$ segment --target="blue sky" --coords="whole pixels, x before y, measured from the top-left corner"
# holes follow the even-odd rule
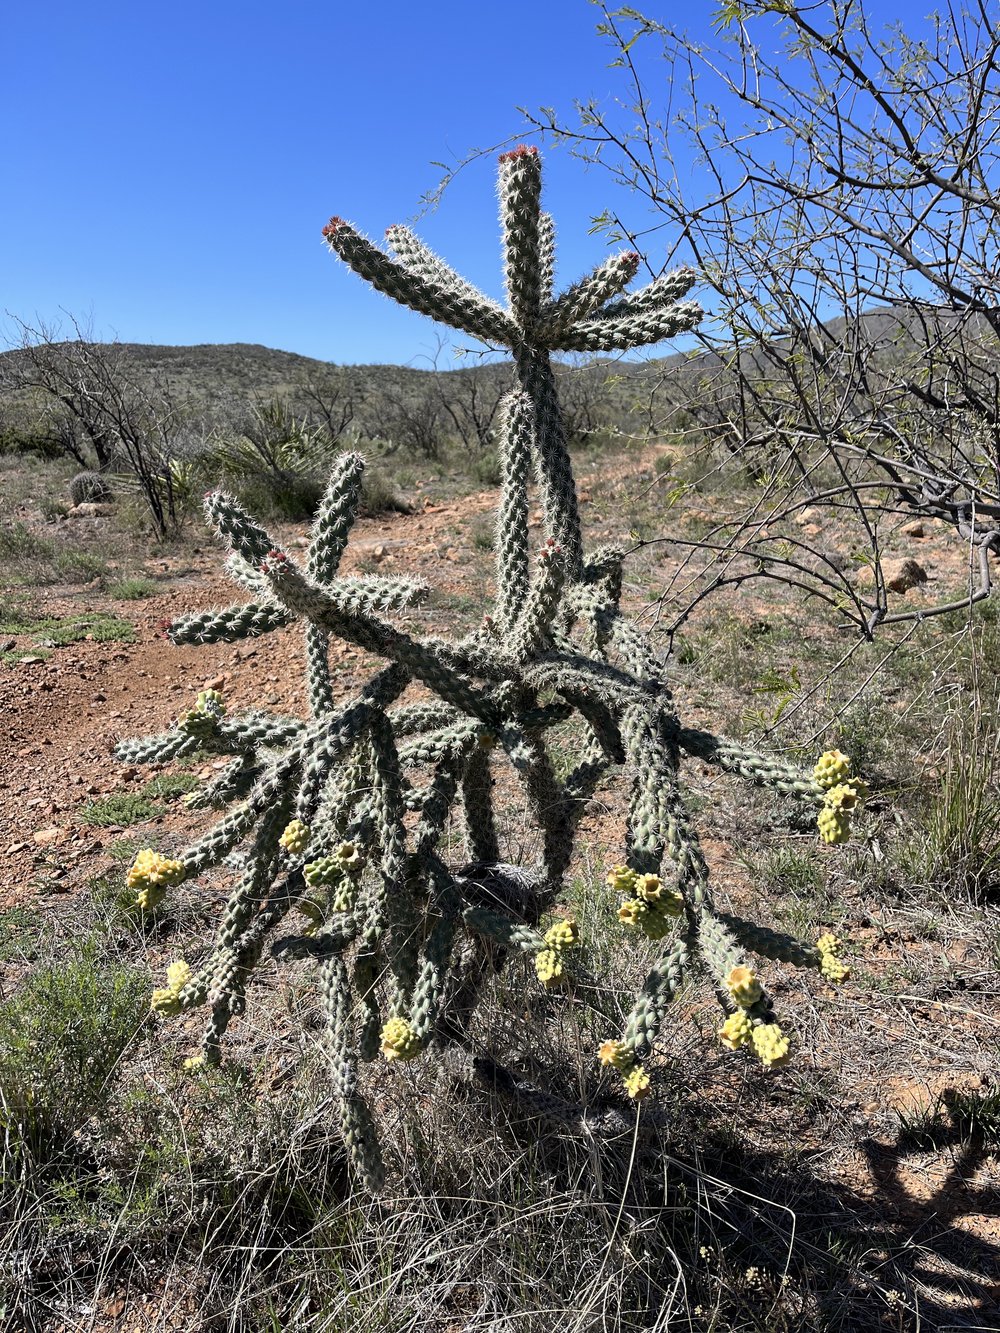
[[[374,294],[333,259],[319,240],[328,215],[342,214],[376,239],[390,222],[409,220],[442,173],[432,162],[449,162],[518,134],[524,125],[515,107],[551,105],[570,116],[573,100],[624,95],[620,74],[609,67],[610,49],[594,32],[601,13],[586,0],[526,0],[345,3],[341,1],[175,0],[171,5],[50,0],[44,6],[9,6],[5,14],[4,178],[8,193],[0,213],[0,306],[25,320],[56,320],[63,309],[92,324],[97,335],[157,343],[256,342],[338,362],[428,363],[437,343],[433,325]],[[466,168],[417,230],[459,270],[497,296],[501,293],[492,155]],[[605,241],[587,234],[590,217],[617,203],[611,178],[551,149],[546,155],[546,202],[559,226],[561,275],[571,281],[602,255]],[[678,16],[707,39],[718,0],[691,0],[686,7],[653,1],[645,11],[664,21]]]

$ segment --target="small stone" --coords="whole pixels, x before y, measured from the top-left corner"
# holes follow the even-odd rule
[[[882,573],[886,589],[896,593],[903,593],[927,580],[928,576],[926,570],[912,558],[901,558],[882,561]],[[866,565],[859,569],[856,579],[856,585],[860,588],[873,588],[876,582],[874,566]]]
[[[903,526],[901,532],[906,536],[919,539],[926,537],[926,529],[922,520],[916,520]]]
[[[51,826],[47,828],[38,830],[33,833],[32,837],[35,844],[41,846],[49,846],[61,841],[68,831],[57,826]]]
[[[113,504],[98,502],[85,502],[69,509],[67,516],[73,518],[87,518],[104,517],[115,513]]]
[[[902,593],[928,580],[928,575],[925,569],[917,562],[911,558],[883,562],[883,574],[887,589],[894,592]]]

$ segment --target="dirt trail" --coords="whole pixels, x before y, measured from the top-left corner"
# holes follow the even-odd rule
[[[49,661],[36,656],[0,672],[0,767],[5,775],[0,798],[0,908],[35,899],[40,889],[68,891],[94,870],[94,857],[123,830],[80,825],[78,812],[87,801],[110,793],[139,790],[155,770],[126,767],[112,757],[118,740],[167,729],[196,691],[210,683],[223,686],[232,709],[261,706],[303,714],[301,636],[295,627],[243,643],[177,647],[164,638],[164,623],[186,612],[238,602],[240,590],[219,575],[223,557],[220,547],[213,546],[157,563],[166,584],[163,593],[140,602],[114,605],[115,614],[134,623],[134,643],[100,643],[84,640],[55,652]],[[473,524],[486,522],[496,503],[496,491],[485,491],[443,504],[427,504],[418,513],[362,520],[356,525],[343,566],[345,574],[362,570],[422,575],[434,590],[436,611],[416,610],[413,623],[446,622],[455,615],[439,602],[462,592],[472,561],[483,557],[473,544]],[[110,610],[112,605],[93,591],[64,589],[39,593],[34,599],[47,616]],[[341,643],[331,644],[331,661],[340,667],[338,691],[348,694],[365,660],[362,654]],[[276,538],[293,553],[305,544],[305,526],[273,527]],[[31,649],[33,635],[6,636],[17,651]],[[169,814],[141,827],[146,831],[171,821]]]

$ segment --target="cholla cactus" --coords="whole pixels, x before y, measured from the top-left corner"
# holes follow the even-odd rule
[[[750,1046],[769,1067],[782,1063],[789,1050],[744,951],[817,969],[829,955],[764,926],[720,913],[713,906],[706,866],[681,796],[679,768],[686,755],[829,811],[850,774],[834,762],[819,777],[680,724],[662,664],[621,608],[623,552],[612,546],[586,553],[550,354],[566,350],[627,351],[693,328],[702,311],[684,298],[696,275],[683,268],[626,295],[639,263],[633,252],[612,257],[559,296],[553,294],[553,227],[540,208],[541,176],[537,150],[523,146],[500,158],[499,180],[507,302],[504,308],[469,285],[402,226],[388,230],[392,258],[339,218],[323,229],[330,248],[373,287],[417,311],[512,353],[517,381],[503,403],[495,601],[480,630],[455,642],[412,634],[388,616],[421,600],[426,590],[418,580],[343,576],[337,572],[360,501],[363,459],[350,452],[339,459],[317,513],[306,558],[298,564],[231,497],[217,492],[206,499],[207,516],[230,547],[229,572],[249,595],[237,606],[179,618],[168,631],[175,644],[230,642],[298,623],[304,627],[309,720],[250,713],[234,716],[204,695],[169,733],[120,746],[123,760],[164,762],[202,749],[231,757],[230,765],[189,804],[226,811],[176,862],[136,865],[144,886],[191,880],[244,848],[212,952],[161,1008],[211,1007],[202,1052],[188,1063],[193,1068],[219,1060],[221,1040],[269,937],[275,956],[313,957],[326,1018],[329,1064],[346,1144],[363,1179],[376,1188],[383,1172],[373,1119],[362,1094],[359,1064],[382,1057],[398,1062],[464,1039],[484,978],[515,950],[530,956],[543,986],[571,979],[578,929],[563,919],[543,932],[538,923],[556,903],[573,854],[578,823],[595,789],[626,771],[631,781],[622,860],[608,880],[625,897],[620,916],[663,944],[620,1035],[601,1046],[600,1061],[620,1075],[626,1095],[637,1100],[650,1092],[649,1057],[675,989],[697,958],[706,964],[726,1014],[724,1043]],[[492,793],[501,771],[519,785],[541,838],[537,864],[525,868],[503,864]],[[352,700],[334,700],[327,655],[331,634],[386,663]],[[578,727],[577,764],[563,779],[555,770],[546,732],[572,718]],[[466,864],[448,865],[442,840],[454,807],[466,838]],[[535,484],[546,531],[537,559],[529,548],[530,485]],[[276,930],[296,906],[306,918],[306,928],[274,941]]]

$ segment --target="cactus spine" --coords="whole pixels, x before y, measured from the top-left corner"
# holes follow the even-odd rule
[[[601,782],[624,771],[632,787],[624,835],[626,862],[610,875],[623,925],[663,944],[618,1038],[605,1041],[599,1055],[636,1101],[650,1092],[649,1058],[673,996],[697,959],[708,969],[725,1012],[724,1045],[752,1047],[766,1066],[783,1064],[789,1049],[744,950],[820,969],[829,981],[847,975],[830,935],[814,948],[714,910],[705,862],[682,800],[677,774],[686,754],[818,806],[827,840],[841,841],[863,792],[843,755],[827,755],[813,774],[680,724],[660,663],[643,634],[622,614],[622,552],[610,547],[585,556],[576,491],[551,362],[552,353],[579,348],[625,351],[694,327],[699,306],[681,300],[695,279],[689,269],[667,274],[634,293],[624,292],[639,264],[631,251],[607,260],[561,295],[553,294],[555,239],[552,219],[540,211],[541,169],[536,149],[521,146],[499,160],[506,309],[476,290],[402,226],[387,233],[393,258],[337,217],[323,231],[330,249],[378,291],[468,335],[510,349],[516,380],[503,405],[496,599],[482,631],[456,642],[413,636],[386,617],[423,596],[423,585],[408,579],[343,578],[337,570],[359,507],[364,462],[356,453],[341,457],[321,502],[304,562],[295,562],[232,498],[220,492],[207,498],[206,514],[230,549],[228,570],[250,599],[225,610],[183,617],[168,632],[175,643],[228,642],[298,623],[304,628],[310,720],[228,713],[221,697],[200,697],[172,731],[120,747],[129,762],[159,762],[201,748],[233,761],[191,804],[227,808],[218,823],[174,861],[144,851],[130,874],[149,906],[245,845],[243,868],[224,910],[214,951],[201,971],[155,994],[159,1013],[208,1003],[210,1016],[200,1063],[214,1061],[268,936],[275,956],[314,957],[327,1021],[327,1051],[345,1141],[363,1182],[377,1189],[384,1168],[359,1065],[380,1056],[400,1063],[463,1035],[486,972],[519,951],[533,957],[539,984],[554,987],[572,978],[580,941],[572,921],[539,926],[559,897],[585,801]],[[504,865],[493,791],[501,768],[520,788],[541,834],[539,859],[531,868]],[[331,635],[381,658],[385,665],[352,700],[334,702],[326,654]],[[572,719],[579,725],[578,765],[559,779],[546,732]],[[464,831],[466,865],[448,866],[442,852],[452,809]],[[528,546],[529,487],[535,485],[546,535],[534,559]],[[293,906],[299,909],[300,933],[272,939]],[[411,684],[423,687],[417,700],[404,697]]]

